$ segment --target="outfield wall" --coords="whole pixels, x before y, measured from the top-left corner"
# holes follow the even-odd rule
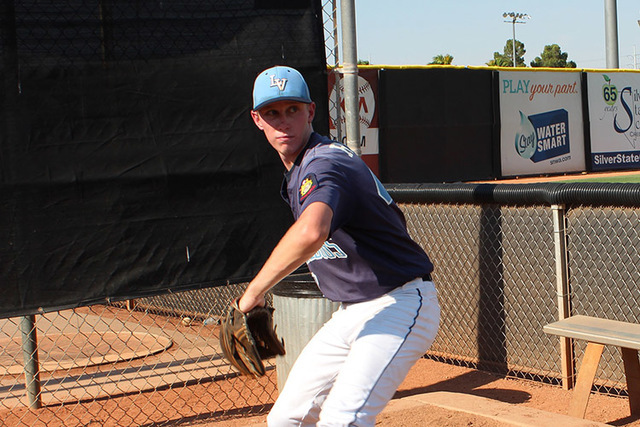
[[[359,78],[370,83],[368,87],[361,85],[360,114],[362,145],[366,160],[386,183],[451,182],[496,179],[518,176],[550,175],[591,171],[630,170],[640,168],[640,72],[633,70],[540,69],[482,68],[443,66],[403,67],[382,67],[362,67]],[[371,132],[370,117],[375,117],[375,133]]]

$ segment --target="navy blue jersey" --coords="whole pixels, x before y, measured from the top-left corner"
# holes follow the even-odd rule
[[[344,145],[317,134],[313,133],[307,146],[299,156],[283,182],[282,195],[291,207],[295,220],[299,217],[306,207],[315,202],[324,202],[334,211],[329,238],[318,252],[307,262],[309,269],[316,277],[320,289],[329,300],[344,302],[359,302],[376,298],[413,279],[424,276],[433,270],[432,264],[422,248],[409,237],[404,216],[377,178],[360,158]]]

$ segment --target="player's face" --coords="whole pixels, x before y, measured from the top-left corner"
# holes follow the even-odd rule
[[[315,103],[307,104],[294,101],[279,101],[270,104],[257,111],[252,111],[252,117],[257,127],[264,132],[267,139],[272,146],[279,154],[286,167],[290,169],[298,155],[305,146],[313,130],[311,125],[315,112]]]

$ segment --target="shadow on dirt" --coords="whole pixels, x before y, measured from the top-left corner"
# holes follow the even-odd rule
[[[426,386],[400,391],[395,394],[394,398],[400,398],[420,394],[439,391],[444,391],[468,394],[487,398],[508,403],[523,403],[527,401],[531,398],[531,394],[520,390],[491,388],[478,388],[495,381],[497,377],[491,374],[485,372],[473,371]]]

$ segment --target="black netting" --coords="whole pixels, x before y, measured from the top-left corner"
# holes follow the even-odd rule
[[[276,64],[296,66],[306,77],[319,108],[315,125],[320,132],[327,128],[326,72],[321,5],[318,1],[101,1],[5,1],[0,9],[0,79],[3,84],[0,118],[0,192],[4,207],[0,216],[0,270],[6,293],[0,304],[0,316],[122,299],[243,281],[253,276],[290,222],[290,214],[278,194],[283,166],[254,125],[249,115],[253,80],[259,71]]]

